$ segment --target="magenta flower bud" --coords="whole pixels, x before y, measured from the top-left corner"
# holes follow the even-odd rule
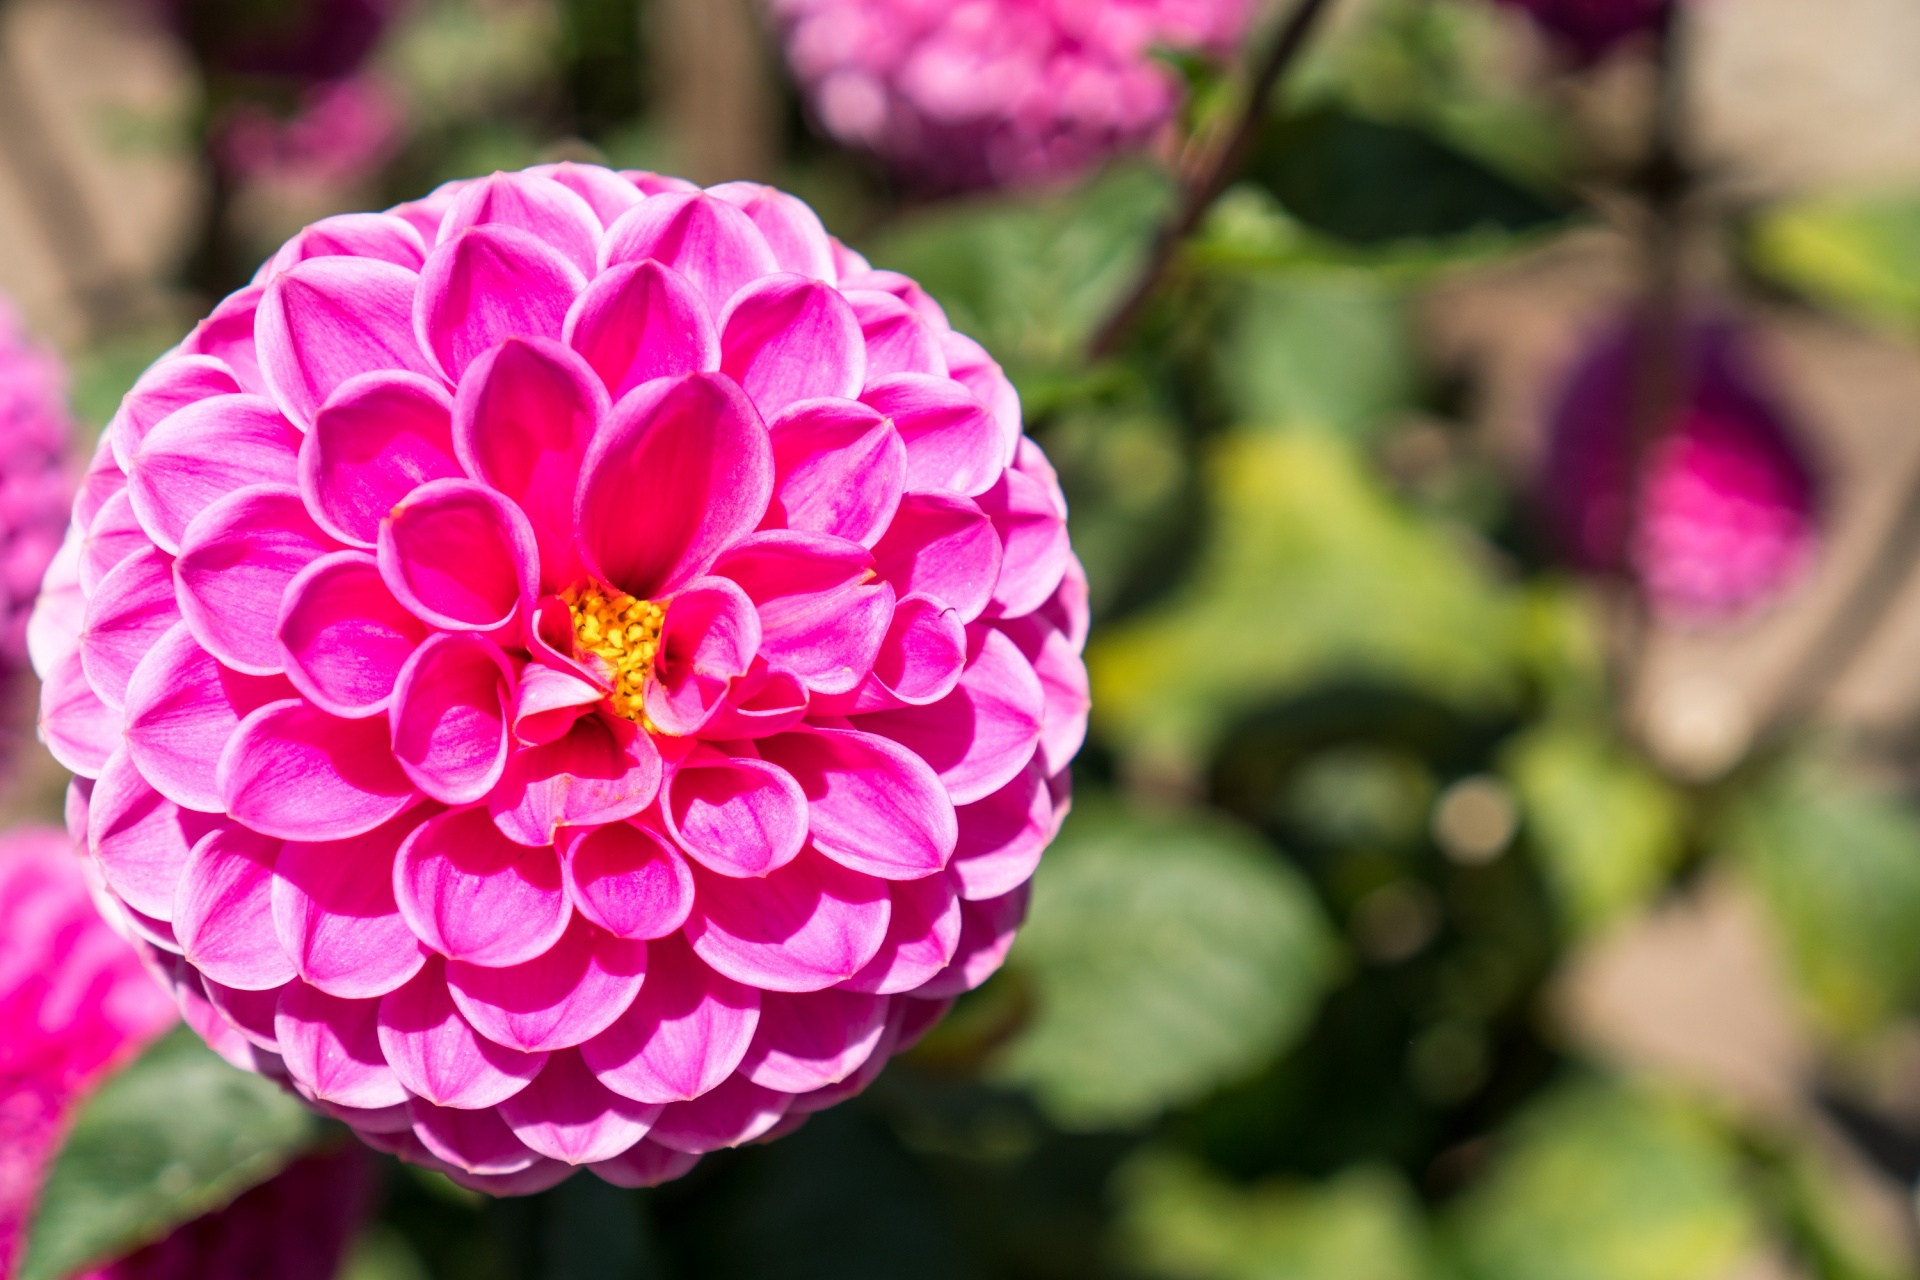
[[[820,123],[840,142],[874,151],[913,184],[940,189],[960,189],[1035,182],[1076,175],[1116,152],[1146,143],[1170,121],[1183,96],[1177,74],[1155,54],[1168,49],[1222,55],[1237,45],[1252,15],[1251,0],[771,0],[784,34],[788,59]]]
[[[1649,36],[1661,32],[1669,21],[1677,0],[1498,0],[1505,5],[1525,11],[1541,29],[1569,52],[1580,65],[1589,65],[1636,37]]]
[[[12,310],[0,299],[0,676],[23,667],[26,659],[28,619],[43,576],[59,547],[73,493],[73,475],[70,467],[73,427],[67,408],[65,371],[55,355],[29,342]]]
[[[1085,581],[1068,545],[1061,491],[1000,368],[908,278],[869,268],[792,196],[750,183],[712,187],[568,164],[454,184],[392,212],[334,217],[304,230],[134,386],[76,504],[69,548],[38,606],[45,741],[91,788],[84,833],[108,887],[167,965],[188,1020],[233,1061],[273,1074],[379,1146],[497,1192],[538,1189],[585,1165],[626,1186],[677,1176],[701,1153],[763,1137],[853,1093],[1003,958],[1025,910],[1027,880],[1060,821],[1087,714]]]
[[[24,1234],[43,1179],[78,1103],[97,1082],[176,1020],[174,1010],[131,946],[104,922],[89,893],[81,862],[66,835],[54,828],[16,828],[0,835],[0,1276],[11,1276],[24,1251]]]
[[[1659,614],[1680,621],[1712,621],[1744,613],[1777,597],[1809,567],[1818,548],[1819,526],[1816,480],[1785,416],[1750,364],[1737,330],[1726,324],[1698,322],[1688,327],[1678,367],[1682,408],[1648,435],[1638,481],[1633,476],[1635,378],[1640,346],[1635,325],[1621,325],[1590,348],[1570,375],[1554,412],[1543,476],[1544,512],[1561,548],[1578,567],[1598,573],[1635,573]]]

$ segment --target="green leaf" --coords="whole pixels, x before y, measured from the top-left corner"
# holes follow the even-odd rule
[[[1365,119],[1325,105],[1278,121],[1265,132],[1247,168],[1248,177],[1266,187],[1297,220],[1337,238],[1363,245],[1454,237],[1491,229],[1510,233],[1535,230],[1564,220],[1567,211],[1445,143],[1413,127]]]
[[[1745,1198],[1735,1154],[1728,1139],[1697,1112],[1673,1097],[1618,1086],[1585,1084],[1563,1088],[1534,1105],[1514,1124],[1496,1168],[1460,1202],[1453,1224],[1464,1272],[1472,1280],[1720,1280],[1749,1258],[1760,1236],[1754,1209]]]
[[[1213,535],[1183,588],[1152,611],[1099,634],[1088,653],[1097,723],[1124,751],[1191,772],[1207,756],[1228,724],[1252,709],[1329,679],[1354,679],[1413,689],[1465,707],[1505,702],[1518,681],[1522,612],[1515,594],[1499,586],[1449,529],[1414,515],[1384,492],[1352,444],[1326,435],[1238,433],[1215,442],[1205,468]]]
[[[1911,329],[1920,325],[1920,192],[1864,196],[1832,196],[1789,205],[1762,216],[1754,226],[1748,243],[1749,257],[1760,273],[1837,309],[1868,319]]]
[[[994,1066],[997,1078],[1029,1087],[1052,1119],[1069,1128],[1124,1127],[1257,1071],[1302,1031],[1335,968],[1337,954],[1324,918],[1305,883],[1254,835],[1214,818],[1137,812],[1083,797],[1036,875],[1032,910],[1010,962],[1034,992],[1035,1017]]]
[[[1153,1151],[1136,1158],[1118,1172],[1119,1227],[1125,1256],[1141,1274],[1179,1280],[1425,1280],[1433,1274],[1424,1224],[1413,1196],[1396,1174],[1376,1168],[1354,1168],[1320,1184],[1273,1180],[1243,1189],[1227,1184],[1189,1159]]]
[[[218,1208],[275,1173],[317,1139],[324,1122],[266,1078],[231,1067],[183,1025],[153,1045],[123,1072],[107,1081],[83,1107],[43,1189],[31,1232],[20,1280],[60,1280],[87,1265],[114,1258],[165,1235],[172,1227]]]
[[[1575,927],[1589,929],[1603,924],[1655,894],[1682,855],[1684,810],[1680,795],[1649,766],[1620,748],[1601,727],[1572,719],[1536,726],[1508,748],[1504,766],[1520,795],[1531,844],[1553,892]]]
[[[1891,795],[1876,792],[1827,768],[1804,764],[1752,790],[1731,821],[1728,834],[1782,932],[1792,969],[1814,1012],[1829,1029],[1844,1034],[1859,1034],[1883,1024],[1920,995],[1920,815]]]

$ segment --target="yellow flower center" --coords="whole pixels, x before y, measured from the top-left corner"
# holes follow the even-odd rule
[[[665,608],[658,604],[616,592],[609,594],[592,584],[564,591],[579,649],[604,661],[613,688],[609,698],[614,710],[629,720],[644,723],[643,688],[658,652]]]

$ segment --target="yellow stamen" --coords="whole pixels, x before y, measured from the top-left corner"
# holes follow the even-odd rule
[[[643,707],[644,687],[658,652],[665,610],[661,605],[616,592],[609,594],[592,584],[568,590],[561,595],[568,605],[579,649],[602,660],[613,689],[608,699],[616,713],[636,722],[647,724]]]

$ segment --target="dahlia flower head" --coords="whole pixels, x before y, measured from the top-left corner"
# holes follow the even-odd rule
[[[1183,97],[1179,77],[1155,52],[1168,49],[1224,55],[1240,41],[1253,12],[1250,0],[816,0],[769,0],[784,34],[788,60],[822,126],[839,141],[875,152],[914,184],[940,189],[962,189],[1037,182],[1076,175],[1116,152],[1146,143],[1171,120]]]
[[[130,945],[101,918],[68,835],[54,828],[28,827],[0,833],[0,1277],[12,1276],[24,1251],[25,1232],[42,1182],[75,1107],[96,1082],[178,1019],[173,1006]]]
[[[1525,11],[1537,26],[1569,52],[1580,66],[1591,65],[1635,37],[1654,35],[1662,31],[1674,11],[1676,0],[1500,0],[1505,6]]]
[[[25,635],[29,616],[43,576],[60,544],[73,492],[72,425],[65,400],[65,372],[57,357],[29,340],[12,309],[0,298],[0,671],[18,670],[26,661]]]
[[[1633,405],[1640,330],[1636,323],[1617,324],[1584,354],[1566,381],[1551,421],[1541,492],[1545,513],[1560,546],[1578,567],[1595,572],[1635,574],[1659,615],[1680,622],[1718,622],[1749,612],[1778,597],[1812,565],[1821,539],[1817,480],[1790,422],[1753,364],[1739,329],[1727,322],[1700,320],[1687,325],[1680,359],[1681,409],[1648,446],[1639,477],[1634,477]]]
[[[756,184],[713,187],[568,163],[452,184],[386,213],[333,217],[305,229],[136,383],[102,439],[34,621],[44,741],[76,775],[71,823],[171,979],[188,1021],[236,1063],[274,1075],[381,1147],[496,1192],[536,1190],[584,1165],[629,1186],[678,1175],[701,1153],[769,1135],[854,1092],[1003,959],[1026,906],[1028,879],[1068,805],[1068,765],[1086,729],[1086,582],[1068,546],[1063,497],[999,367],[906,277],[869,268],[793,197]]]

